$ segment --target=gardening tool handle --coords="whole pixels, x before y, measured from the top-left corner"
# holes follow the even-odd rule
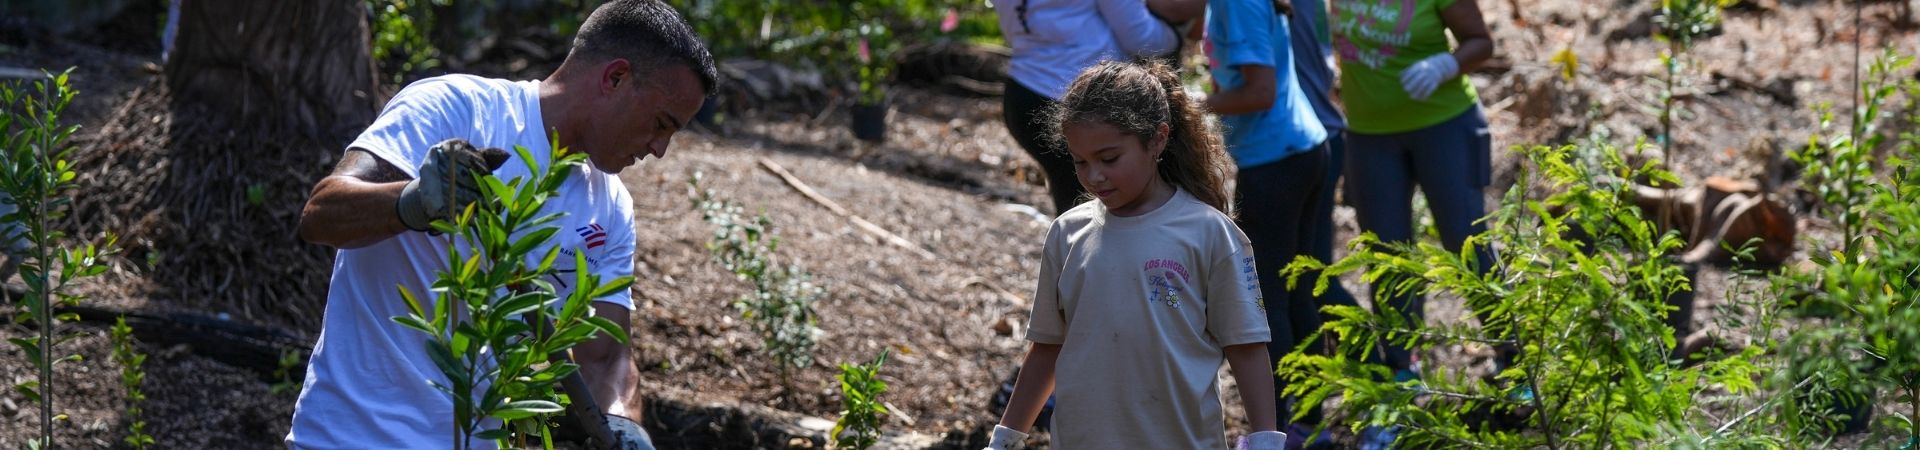
[[[615,440],[613,432],[607,424],[607,419],[580,372],[576,371],[560,379],[560,385],[568,394],[570,401],[565,407],[565,416],[571,418],[584,432],[589,440],[588,445],[609,450],[617,450],[621,448],[620,441]],[[528,316],[524,319],[538,330],[541,336],[551,336],[555,331],[550,323]],[[564,350],[549,353],[549,361],[554,364],[573,363],[571,356]]]

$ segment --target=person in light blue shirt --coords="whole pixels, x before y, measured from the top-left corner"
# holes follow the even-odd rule
[[[1207,107],[1220,116],[1228,148],[1238,167],[1236,194],[1237,223],[1251,241],[1272,339],[1268,343],[1268,354],[1275,364],[1296,345],[1295,335],[1313,330],[1294,330],[1292,316],[1317,316],[1319,309],[1307,283],[1290,290],[1278,272],[1295,257],[1310,250],[1313,236],[1312,212],[1320,209],[1328,166],[1327,133],[1296,77],[1288,19],[1272,0],[1208,0],[1208,47],[1216,93],[1206,100]],[[1288,417],[1285,399],[1277,399],[1282,418]],[[1276,387],[1284,386],[1285,380],[1275,377]]]

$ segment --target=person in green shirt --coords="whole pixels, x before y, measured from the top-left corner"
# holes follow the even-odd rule
[[[1340,92],[1347,112],[1345,200],[1355,208],[1358,225],[1386,242],[1410,242],[1415,238],[1411,201],[1415,186],[1424,194],[1445,247],[1458,253],[1467,237],[1485,231],[1477,222],[1486,214],[1483,190],[1489,183],[1491,143],[1487,125],[1475,89],[1463,73],[1480,67],[1493,55],[1494,45],[1475,0],[1330,0],[1330,29],[1340,68]],[[1419,379],[1411,349],[1387,343],[1383,352],[1398,381]],[[1415,321],[1423,320],[1423,299],[1416,295],[1376,296],[1374,307],[1388,306]],[[1370,429],[1362,433],[1362,449],[1391,447],[1397,433],[1390,429]],[[1482,271],[1492,266],[1492,250],[1483,247],[1474,251]],[[1509,366],[1515,352],[1505,347],[1496,363]],[[1377,282],[1372,292],[1385,292]],[[1449,43],[1449,32],[1458,45]]]

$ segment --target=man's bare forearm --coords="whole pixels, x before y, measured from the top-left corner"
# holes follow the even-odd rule
[[[395,212],[395,205],[405,182],[374,183],[343,176],[330,176],[318,183],[313,196],[304,207],[299,227],[300,236],[306,241],[345,249],[364,247],[407,231]]]
[[[634,365],[631,348],[615,337],[607,336],[598,336],[575,347],[574,356],[584,379],[588,384],[592,395],[604,413],[618,415],[638,420],[639,411],[629,411],[627,405],[632,402],[637,381],[637,370]],[[617,305],[602,303],[594,303],[595,316],[605,317],[615,322],[623,330],[630,329],[629,311]]]
[[[318,182],[303,210],[298,227],[299,236],[306,241],[345,249],[364,247],[407,231],[396,212],[396,205],[401,192],[410,179],[405,173],[363,150],[354,149],[347,152],[332,174]]]

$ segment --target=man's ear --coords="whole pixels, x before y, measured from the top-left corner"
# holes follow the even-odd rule
[[[615,58],[603,63],[598,84],[602,93],[610,93],[624,83],[632,82],[632,67],[630,62],[623,58]]]

